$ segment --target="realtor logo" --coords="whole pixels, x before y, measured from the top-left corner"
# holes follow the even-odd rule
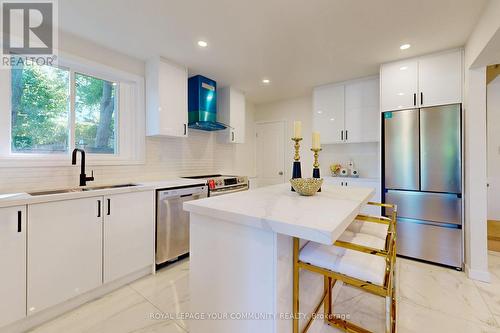
[[[31,1],[13,0],[4,0],[2,3],[2,33],[3,37],[2,44],[3,56],[2,65],[12,65],[14,58],[18,63],[20,58],[23,60],[23,64],[28,65],[31,63],[44,64],[51,64],[55,58],[54,54],[57,29],[55,20],[57,17],[55,9],[56,5],[55,0],[35,0]]]

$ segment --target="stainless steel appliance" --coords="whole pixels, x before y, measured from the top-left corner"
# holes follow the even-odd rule
[[[183,203],[187,201],[208,197],[207,185],[189,187],[174,188],[157,191],[157,207],[156,230],[156,264],[158,265],[172,260],[189,252],[189,213],[183,210]]]
[[[243,176],[226,176],[217,174],[215,175],[208,175],[196,176],[184,177],[184,178],[204,180],[208,186],[209,192],[210,197],[244,191],[249,189],[249,181],[247,177]]]
[[[398,254],[462,269],[463,261],[462,210],[462,163],[461,104],[390,112],[384,112],[384,188],[385,202],[398,204]]]

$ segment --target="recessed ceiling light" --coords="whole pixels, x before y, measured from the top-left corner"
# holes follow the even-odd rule
[[[208,46],[208,43],[206,41],[200,40],[197,42],[198,46],[199,46],[204,48]]]
[[[402,70],[406,70],[409,68],[406,66],[402,66],[404,67],[400,67],[400,70],[404,71]]]
[[[262,79],[262,83],[265,84],[270,84],[270,80],[268,79]]]
[[[411,46],[410,44],[404,44],[400,46],[400,49],[403,50],[409,49]]]

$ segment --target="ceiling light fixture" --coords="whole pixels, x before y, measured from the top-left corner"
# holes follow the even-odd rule
[[[403,50],[409,49],[411,46],[410,44],[404,44],[400,46],[400,49]]]
[[[198,46],[199,46],[203,48],[207,47],[208,45],[208,43],[206,41],[200,40],[197,42]]]
[[[262,79],[262,83],[265,84],[270,84],[270,80],[268,79]]]

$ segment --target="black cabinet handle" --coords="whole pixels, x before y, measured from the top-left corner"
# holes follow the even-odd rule
[[[111,207],[111,200],[109,199],[107,199],[107,215],[109,216],[111,212],[110,205]]]
[[[101,200],[99,200],[97,201],[98,205],[98,208],[97,217],[101,217]]]
[[[184,125],[184,135],[188,134],[187,133],[187,125],[186,124],[182,124]]]
[[[348,141],[348,130],[346,130],[345,133],[346,133],[345,136],[345,140]]]
[[[341,141],[343,141],[344,140],[343,135],[343,129],[341,132]]]
[[[235,139],[234,132],[231,132],[232,136],[232,140],[230,141],[234,142]]]
[[[415,107],[416,105],[416,101],[417,95],[415,92],[413,95],[413,101]]]
[[[18,211],[18,226],[17,231],[18,233],[22,232],[22,211]]]
[[[420,95],[420,104],[423,105],[424,104],[423,99],[423,92],[421,92]]]

